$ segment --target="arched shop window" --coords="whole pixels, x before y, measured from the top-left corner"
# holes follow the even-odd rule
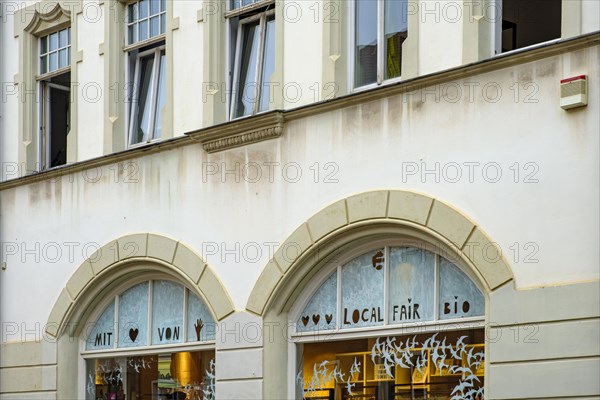
[[[416,399],[483,399],[484,375],[484,325],[485,301],[482,292],[463,270],[446,258],[425,249],[402,246],[371,246],[354,253],[359,255],[318,275],[292,308],[290,314],[294,328],[293,338],[296,343],[296,398],[339,400],[352,399],[385,400]]]
[[[214,400],[215,368],[215,354],[214,350],[215,328],[214,319],[203,300],[181,284],[168,280],[151,280],[136,284],[110,298],[87,326],[83,336],[83,356],[86,365],[85,384],[86,400],[156,400],[179,399]]]

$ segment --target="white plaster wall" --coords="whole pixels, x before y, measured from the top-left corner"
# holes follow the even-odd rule
[[[441,2],[419,1],[418,5],[419,17],[419,74],[426,74],[447,69],[462,64],[462,51],[463,19],[467,17],[468,9],[464,9],[461,1]]]
[[[325,17],[330,17],[331,9],[325,9],[319,2],[301,1],[283,1],[284,26],[283,65],[283,79],[285,83],[277,88],[283,93],[283,105],[285,109],[297,107],[321,100],[323,93],[322,70],[323,66],[323,22]],[[332,18],[341,18],[340,12]]]
[[[173,8],[174,18],[179,18],[179,29],[173,31],[173,48],[166,50],[172,52],[175,61],[173,65],[173,136],[180,136],[187,132],[202,128],[203,109],[201,105],[205,95],[203,77],[203,56],[209,56],[209,49],[203,48],[203,28],[206,24],[197,22],[197,12],[202,6],[202,2],[186,1],[173,1]],[[222,98],[219,92],[218,97]]]
[[[600,30],[600,2],[595,0],[582,0],[582,34],[594,32]]]
[[[477,222],[502,249],[514,273],[519,289],[598,279],[598,202],[599,117],[592,107],[600,101],[597,87],[590,86],[590,108],[565,112],[558,105],[558,83],[561,76],[580,74],[598,75],[598,48],[518,66],[457,82],[458,87],[477,84],[473,104],[465,93],[456,103],[417,94],[403,100],[400,96],[287,123],[283,138],[207,156],[197,144],[131,160],[120,176],[115,165],[63,177],[59,183],[46,182],[0,191],[3,213],[0,234],[4,240],[19,244],[19,253],[8,257],[0,288],[3,317],[8,321],[45,322],[60,289],[83,260],[82,251],[87,244],[88,256],[99,246],[128,233],[153,232],[182,241],[206,258],[223,282],[238,309],[243,309],[255,282],[271,255],[269,243],[282,243],[295,228],[330,203],[359,192],[377,189],[419,190],[452,205]],[[408,167],[433,169],[440,162],[440,175],[407,175]],[[485,101],[481,89],[487,84],[501,87],[503,95],[493,104],[491,88]],[[255,169],[244,179],[243,166],[251,161],[261,166],[262,177],[256,180]],[[525,183],[526,163],[535,163],[537,182]],[[533,82],[539,87],[531,102],[525,102],[525,83]],[[496,184],[492,168],[483,176],[482,165],[495,163],[503,174]],[[455,169],[447,169],[451,162],[461,166],[462,179],[453,183]],[[479,162],[470,182],[466,162]],[[25,291],[37,301],[15,302]],[[521,90],[516,102],[511,87],[517,82]],[[238,173],[207,175],[214,168]],[[273,163],[274,179],[270,183],[268,163]],[[330,178],[338,181],[326,184],[326,174],[336,172]],[[56,260],[55,247],[61,248],[62,255]],[[69,259],[69,246],[74,247],[74,257]],[[515,163],[519,163],[519,176],[515,178]],[[22,242],[35,254],[25,253]],[[525,256],[536,250],[529,261],[525,263]],[[449,97],[450,90],[439,89]]]
[[[114,88],[104,87],[104,57],[99,55],[99,45],[104,42],[105,7],[99,5],[97,0],[85,3],[83,12],[76,15],[78,27],[77,32],[72,31],[72,35],[77,34],[77,49],[73,45],[71,51],[73,55],[79,51],[83,51],[83,62],[77,64],[76,76],[72,65],[71,79],[73,83],[72,89],[77,100],[77,113],[72,120],[76,125],[77,139],[77,159],[82,160],[103,156],[104,112],[104,96],[114,97]]]

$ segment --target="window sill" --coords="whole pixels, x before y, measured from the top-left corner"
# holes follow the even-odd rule
[[[36,76],[36,80],[38,81],[42,81],[47,80],[56,76],[61,75],[65,73],[70,72],[71,68],[70,64],[69,66],[58,69],[47,73]]]
[[[357,93],[385,86],[394,84],[399,82],[402,81],[402,77],[396,77],[398,78],[394,78],[386,80],[385,80],[381,83],[375,83],[358,87],[353,88],[350,93]]]
[[[161,34],[161,35],[150,38],[143,41],[141,41],[128,45],[125,46],[121,49],[125,52],[126,52],[151,45],[164,41],[165,41],[166,36],[165,34]]]

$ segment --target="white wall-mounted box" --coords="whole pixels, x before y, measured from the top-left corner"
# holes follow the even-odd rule
[[[568,78],[561,80],[560,87],[560,106],[565,110],[583,106],[587,106],[588,98],[587,75],[581,75],[574,77]]]

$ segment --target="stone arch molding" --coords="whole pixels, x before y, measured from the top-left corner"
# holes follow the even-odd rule
[[[70,25],[71,15],[71,10],[66,7],[64,9],[59,2],[53,3],[38,3],[32,18],[31,20],[24,29],[26,31],[37,36],[41,36],[48,31],[64,27]]]
[[[473,221],[449,205],[425,194],[410,191],[393,190],[366,192],[349,197],[327,206],[298,227],[277,250],[262,272],[250,295],[245,309],[262,317],[268,310],[288,307],[311,275],[333,255],[361,241],[398,235],[405,235],[440,245],[457,255],[478,279],[488,293],[512,280],[513,274],[497,245]],[[284,254],[285,249],[295,249]]]
[[[104,245],[81,264],[72,275],[63,289],[54,305],[45,328],[46,333],[54,337],[61,337],[68,323],[80,327],[89,314],[105,293],[132,275],[147,272],[159,272],[176,278],[184,282],[203,298],[217,321],[220,321],[235,311],[235,307],[228,293],[214,272],[200,256],[182,243],[167,237],[148,233],[140,233],[121,237]]]

